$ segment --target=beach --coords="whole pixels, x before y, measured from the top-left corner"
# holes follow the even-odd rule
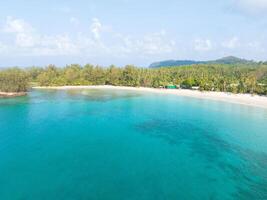
[[[15,97],[24,96],[28,94],[25,92],[19,92],[17,93],[13,92],[0,92],[0,98],[8,98]]]
[[[33,87],[33,89],[52,89],[61,90],[84,89],[102,89],[123,90],[127,90],[144,92],[148,92],[162,94],[169,94],[188,97],[196,98],[201,99],[205,99],[219,101],[245,105],[263,108],[267,109],[267,97],[265,96],[254,95],[248,94],[237,94],[221,92],[198,91],[194,90],[180,89],[165,89],[153,88],[137,87],[115,86],[105,85],[101,85],[99,86],[68,86],[46,87]]]

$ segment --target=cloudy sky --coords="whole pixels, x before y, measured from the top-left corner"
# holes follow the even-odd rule
[[[132,64],[140,66],[146,66],[155,61],[170,59],[187,59],[208,60],[230,55],[257,60],[267,60],[267,0],[185,0],[72,0],[10,0],[1,2],[0,11],[0,66],[23,66],[55,64],[62,66],[66,64],[75,63],[83,64],[88,63],[106,65],[115,64],[121,66],[128,64]]]

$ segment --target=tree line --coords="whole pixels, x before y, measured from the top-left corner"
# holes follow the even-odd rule
[[[12,69],[0,70],[0,92],[13,92],[17,93],[19,92],[23,92],[27,91],[28,87],[28,75],[25,71],[18,68],[10,68]]]
[[[27,85],[32,84],[42,86],[84,85],[111,85],[118,86],[149,87],[160,88],[171,84],[174,85],[179,85],[185,88],[190,88],[195,86],[199,87],[199,90],[212,91],[217,91],[237,93],[249,93],[267,95],[267,65],[263,63],[255,65],[241,65],[205,64],[177,67],[164,67],[155,69],[147,68],[141,68],[130,65],[123,67],[117,67],[113,65],[109,67],[101,67],[88,64],[83,66],[76,64],[68,65],[62,68],[51,65],[43,68],[33,67],[22,69],[9,69],[0,71],[0,91],[22,91],[27,89]]]

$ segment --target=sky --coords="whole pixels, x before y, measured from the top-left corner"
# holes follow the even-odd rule
[[[267,0],[184,0],[72,0],[11,0],[1,2],[0,9],[0,67],[19,66],[45,66],[51,64],[62,66],[69,64],[95,64],[106,66],[113,64],[120,66],[131,64],[144,67],[155,61],[172,59],[209,60],[231,55],[256,61],[267,60]]]

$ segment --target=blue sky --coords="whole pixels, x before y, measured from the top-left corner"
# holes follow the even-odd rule
[[[200,1],[192,0],[107,0],[29,0],[25,1],[19,0],[10,0],[1,2],[0,13],[0,66],[25,66],[54,64],[62,66],[66,64],[75,63],[83,64],[88,63],[106,65],[114,64],[121,66],[128,64],[132,64],[140,66],[146,66],[155,61],[170,59],[190,59],[203,60],[214,59],[230,55],[257,60],[267,60],[267,0],[204,0]]]

